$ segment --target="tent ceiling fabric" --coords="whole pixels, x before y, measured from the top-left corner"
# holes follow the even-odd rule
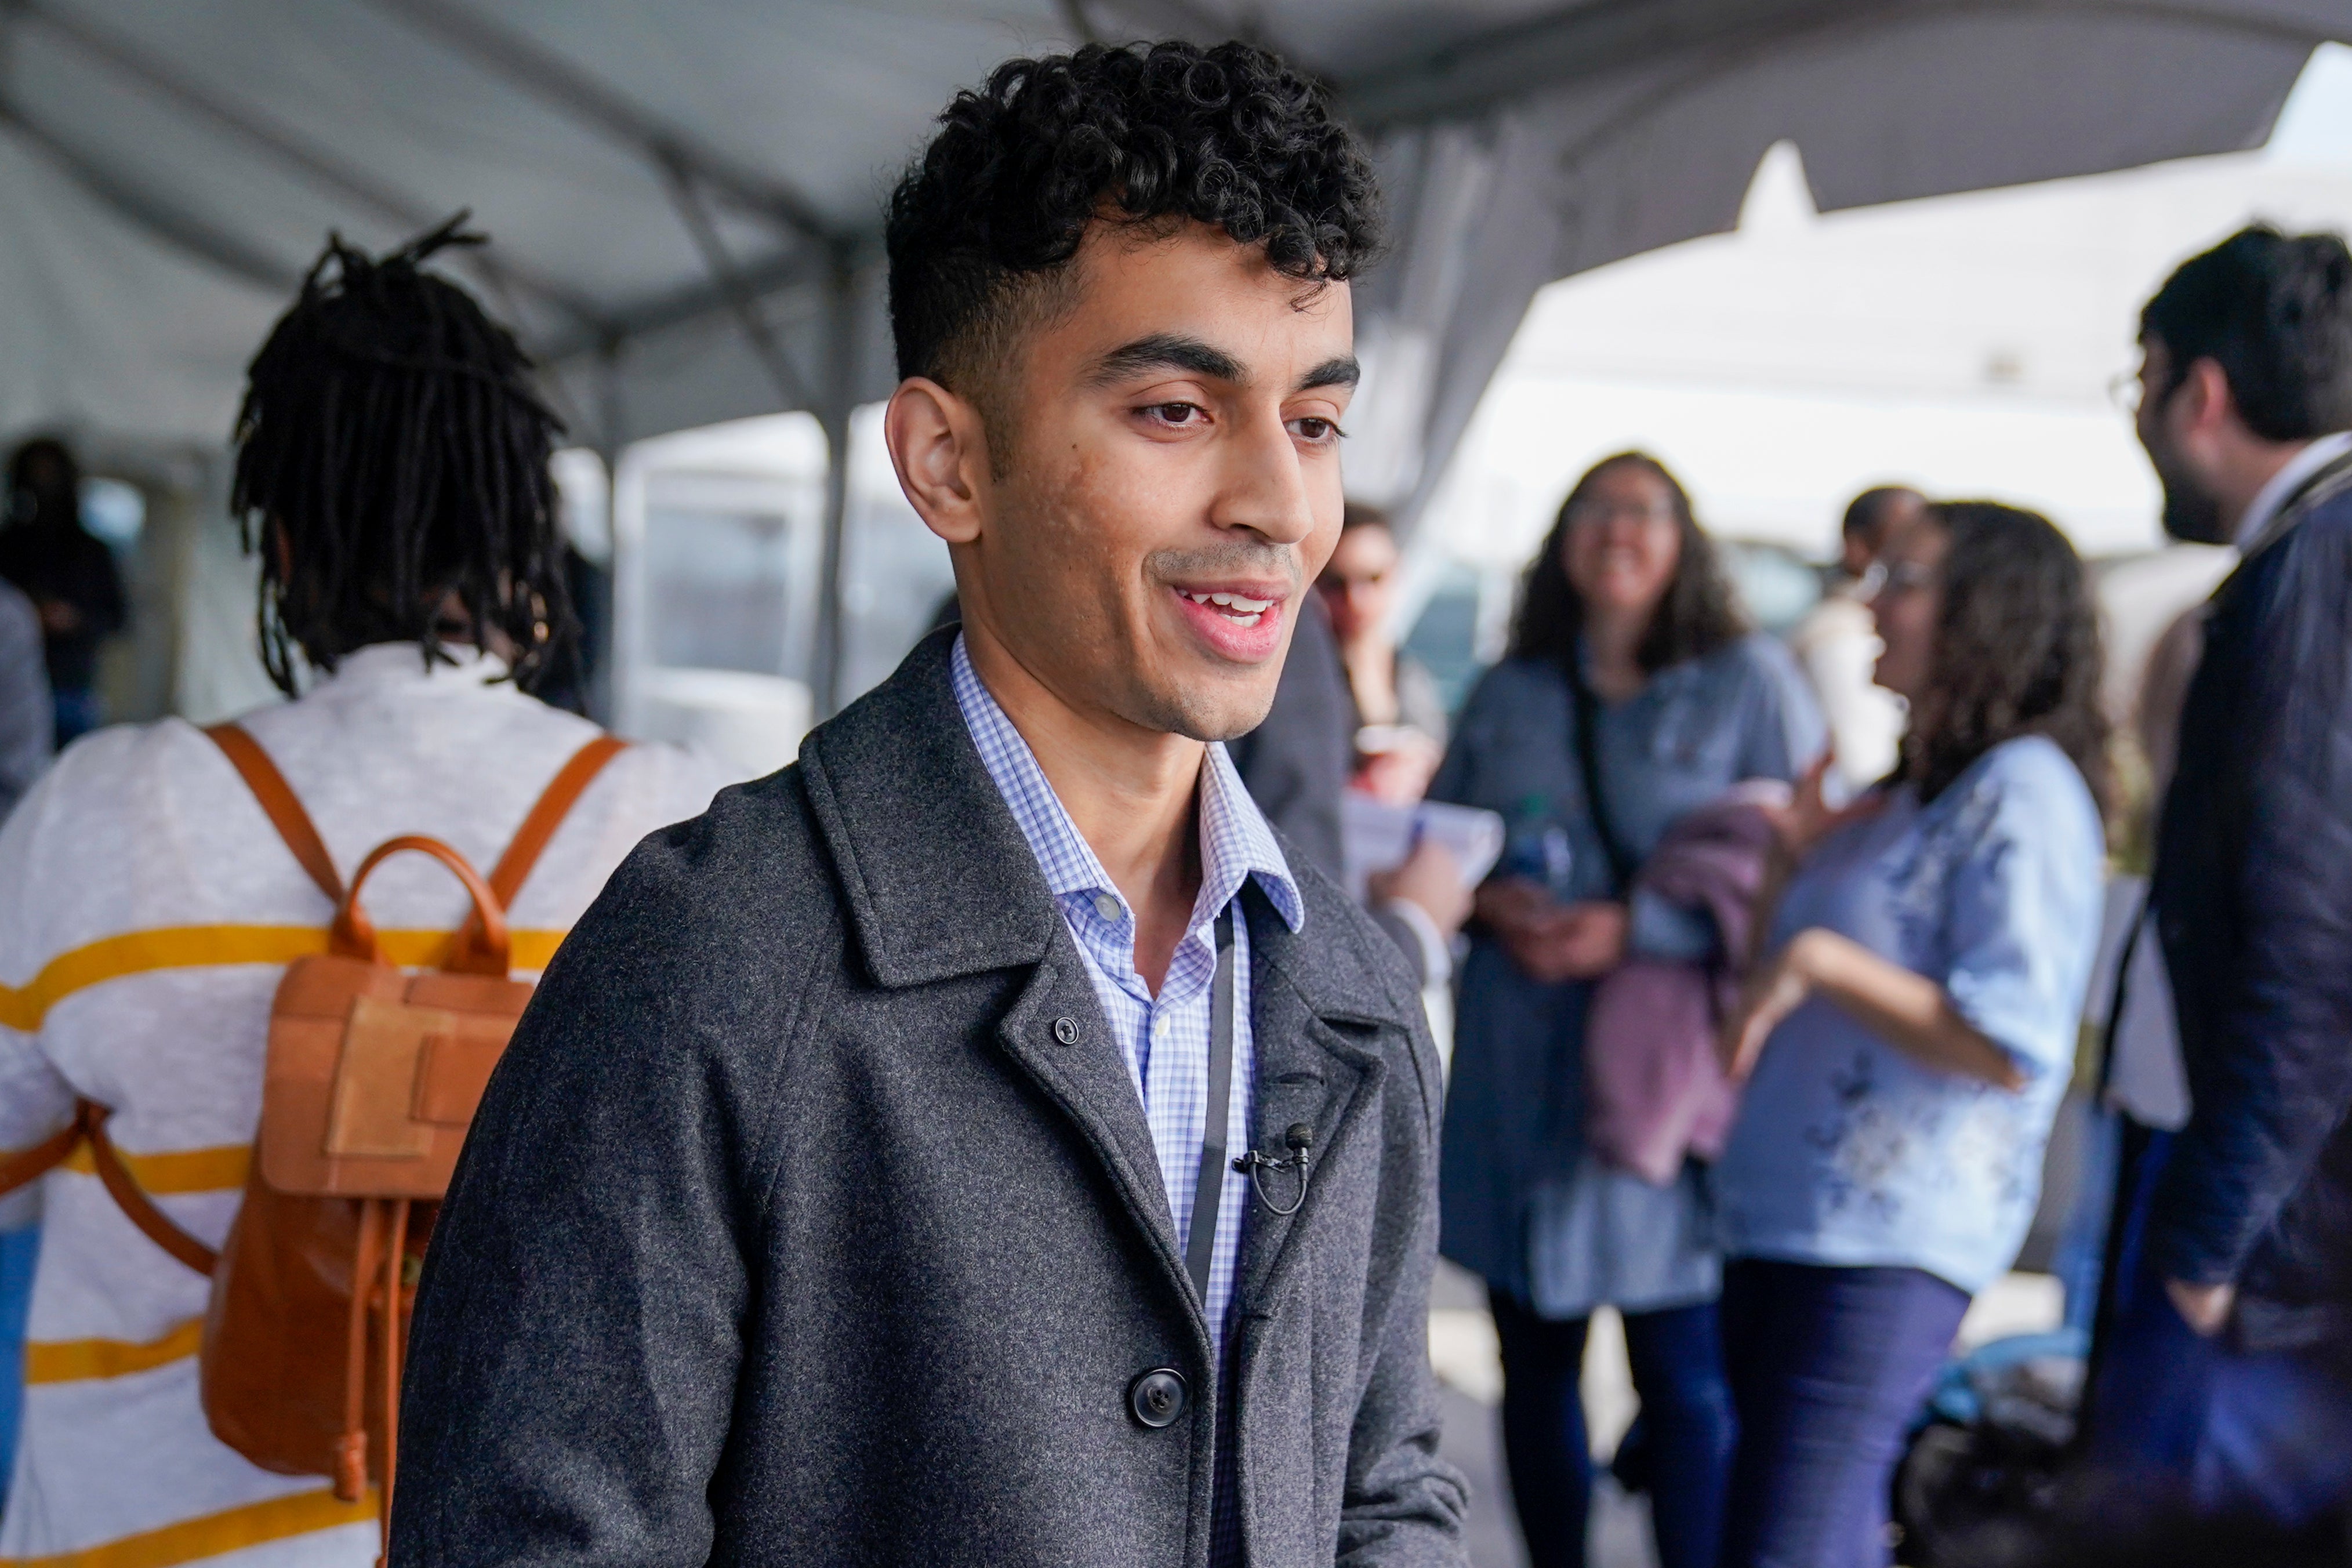
[[[1255,37],[1326,77],[1377,140],[1402,229],[1393,264],[1365,284],[1360,314],[1374,373],[1364,414],[1385,436],[1374,487],[1405,500],[1426,492],[1534,289],[1562,274],[1729,225],[1762,150],[1793,137],[1823,207],[1853,205],[2238,148],[2261,139],[2313,43],[2348,31],[2341,0],[797,0],[636,5],[585,0],[6,0],[0,30],[0,432],[55,425],[91,435],[215,447],[227,430],[245,360],[330,228],[381,247],[464,205],[498,243],[468,276],[557,370],[559,403],[581,437],[603,444],[799,403],[828,418],[890,383],[876,240],[881,195],[949,94],[1009,55],[1132,36]]]

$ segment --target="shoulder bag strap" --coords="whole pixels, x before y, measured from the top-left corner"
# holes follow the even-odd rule
[[[343,896],[343,884],[313,823],[278,767],[247,732],[233,722],[208,727],[205,732],[217,745],[254,795],[261,808],[304,870],[333,903],[340,905]]]
[[[602,735],[585,744],[563,764],[532,806],[508,847],[488,876],[488,888],[501,911],[509,911],[544,849],[585,790],[628,742],[610,735]],[[453,966],[481,943],[481,916],[477,911],[469,913],[452,950]]]
[[[1622,896],[1628,889],[1638,868],[1638,860],[1627,852],[1614,830],[1602,785],[1598,752],[1599,702],[1583,676],[1578,653],[1571,650],[1566,662],[1574,699],[1574,739],[1588,808],[1612,868],[1613,891]]]
[[[1186,1247],[1187,1268],[1205,1315],[1230,1129],[1230,1093],[1234,1048],[1236,992],[1233,903],[1229,903],[1214,922],[1216,957],[1212,999],[1212,1029],[1203,1139]]]

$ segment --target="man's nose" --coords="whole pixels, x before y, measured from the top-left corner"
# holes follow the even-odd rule
[[[1226,474],[1214,520],[1220,526],[1247,528],[1277,544],[1293,544],[1304,540],[1315,528],[1315,517],[1299,453],[1278,408],[1238,423],[1228,441]]]

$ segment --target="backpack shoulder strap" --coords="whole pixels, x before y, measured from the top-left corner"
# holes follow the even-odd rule
[[[248,733],[233,722],[208,727],[205,731],[236,770],[298,862],[331,901],[340,907],[343,895],[343,884],[310,816],[278,767]]]
[[[502,908],[509,908],[558,827],[604,767],[628,744],[615,736],[602,735],[587,743],[561,768],[530,811],[510,844],[490,873],[488,882]]]
[[[0,1158],[0,1195],[26,1185],[68,1160],[81,1142],[86,1131],[79,1118],[44,1142]]]
[[[210,1275],[215,1267],[217,1253],[172,1221],[142,1190],[104,1130],[111,1109],[86,1098],[79,1098],[73,1121],[46,1142],[0,1161],[0,1193],[9,1192],[64,1163],[86,1142],[103,1187],[131,1223],[166,1253],[197,1273]]]
[[[111,1109],[84,1098],[77,1104],[77,1124],[88,1140],[96,1170],[103,1186],[134,1226],[173,1258],[197,1273],[209,1276],[216,1265],[218,1253],[182,1228],[160,1209],[139,1185],[104,1130]]]
[[[488,879],[500,911],[509,910],[550,840],[588,786],[628,743],[612,735],[602,735],[585,744],[564,763],[534,804]],[[451,965],[464,966],[467,956],[481,943],[481,917],[476,910],[468,914],[451,950]]]

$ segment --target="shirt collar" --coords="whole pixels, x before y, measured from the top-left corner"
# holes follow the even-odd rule
[[[960,634],[951,654],[951,680],[959,708],[988,772],[1037,859],[1049,890],[1057,897],[1107,895],[1125,901],[1060,803],[1028,744],[977,675]],[[1277,842],[1220,742],[1206,747],[1199,818],[1203,876],[1192,925],[1203,925],[1235,898],[1244,881],[1254,876],[1282,919],[1295,933],[1304,925],[1303,900]]]
[[[417,642],[370,644],[340,658],[332,674],[319,679],[311,690],[372,689],[391,686],[429,686],[451,689],[479,689],[505,680],[510,673],[508,664],[496,656],[464,645],[444,645],[440,657],[428,663]]]
[[[2234,541],[2241,552],[2250,553],[2266,538],[2291,497],[2307,479],[2338,458],[2352,451],[2352,432],[2340,432],[2319,437],[2305,446],[2266,482],[2249,505],[2237,528]]]

